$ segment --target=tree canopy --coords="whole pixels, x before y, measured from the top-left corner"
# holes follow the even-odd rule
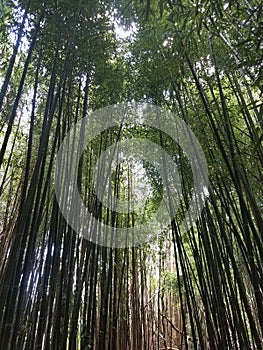
[[[263,192],[263,106],[262,102],[263,84],[262,1],[152,0],[129,1],[57,0],[2,0],[0,7],[0,238],[0,348],[5,350],[50,349],[88,350],[189,349],[215,350],[220,349],[263,349]],[[177,201],[170,185],[171,166],[163,162],[163,178],[154,161],[117,162],[108,180],[110,190],[102,189],[108,205],[99,199],[95,184],[98,174],[107,173],[102,156],[121,142],[138,139],[133,154],[142,149],[143,139],[152,143],[151,153],[158,158],[157,148],[163,150],[176,169],[182,194],[176,214],[162,228],[149,226],[150,240],[139,245],[119,248],[97,244],[77,233],[63,215],[55,191],[55,168],[61,143],[74,125],[85,118],[94,116],[93,124],[99,126],[96,111],[128,102],[151,104],[180,119],[191,129],[201,146],[207,162],[209,184],[199,195],[205,197],[204,207],[194,225],[183,231],[181,226],[193,196],[194,179],[193,166],[183,149],[167,132],[136,122],[104,129],[87,144],[77,164],[73,155],[61,173],[60,183],[68,176],[76,176],[78,188],[83,202],[94,218],[88,223],[96,235],[103,235],[102,222],[113,228],[133,228],[140,222],[149,222],[160,206],[165,190],[171,203]],[[126,213],[115,210],[117,200],[130,206],[134,199],[142,203],[141,210],[130,209]],[[78,151],[81,141],[75,137],[72,141]],[[162,118],[159,125],[169,125],[169,119]],[[138,190],[142,187],[149,192],[147,198]]]

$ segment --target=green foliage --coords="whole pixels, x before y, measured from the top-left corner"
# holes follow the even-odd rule
[[[191,338],[195,349],[261,349],[263,324],[262,221],[262,167],[263,161],[262,138],[262,4],[258,1],[223,1],[193,0],[107,1],[6,1],[0,4],[0,34],[1,50],[0,83],[7,82],[7,88],[1,90],[0,146],[6,141],[1,165],[0,256],[1,283],[0,294],[1,325],[0,347],[7,350],[19,348],[103,349],[152,348],[184,347]],[[78,185],[86,206],[102,222],[118,227],[131,227],[152,217],[160,205],[165,184],[154,165],[142,160],[140,165],[145,178],[136,181],[146,182],[151,190],[141,209],[128,214],[111,211],[99,204],[95,193],[93,173],[99,156],[118,139],[144,138],[163,148],[173,159],[183,185],[183,196],[174,220],[160,232],[148,232],[154,237],[144,246],[122,250],[102,248],[79,238],[61,216],[53,190],[54,159],[60,143],[71,126],[90,111],[127,100],[144,101],[156,104],[185,120],[197,137],[206,155],[209,171],[210,187],[206,205],[195,227],[185,232],[178,231],[192,196],[193,176],[187,157],[171,137],[145,125],[126,125],[120,134],[118,127],[105,131],[93,139],[85,150],[77,168],[66,170],[78,172]],[[136,196],[130,189],[137,176],[129,164],[123,163],[110,175],[111,195],[123,201]],[[136,28],[135,33],[120,41],[113,22],[126,28]],[[180,317],[174,318],[178,310]]]

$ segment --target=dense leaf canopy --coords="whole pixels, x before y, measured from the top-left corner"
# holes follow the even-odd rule
[[[0,7],[0,233],[0,348],[5,350],[62,349],[76,350],[199,349],[207,350],[226,349],[263,349],[263,195],[262,191],[263,175],[263,100],[263,18],[261,1],[153,0],[130,1],[90,0],[2,0]],[[151,226],[151,240],[139,246],[118,249],[92,243],[73,230],[62,214],[54,190],[56,156],[63,138],[76,123],[98,109],[129,101],[151,103],[180,118],[191,128],[201,145],[208,165],[209,185],[202,194],[206,199],[205,207],[195,224],[185,232],[180,229],[193,194],[194,178],[189,160],[179,145],[166,133],[143,124],[113,127],[99,133],[86,147],[78,164],[63,170],[65,174],[77,174],[78,186],[83,202],[96,219],[112,227],[134,227],[139,222],[147,222],[158,209],[170,174],[163,180],[153,163],[144,161],[139,164],[119,163],[110,176],[111,195],[123,201],[132,199],[132,187],[146,186],[150,193],[139,211],[126,214],[113,210],[112,201],[108,208],[98,200],[94,185],[94,173],[102,153],[120,141],[135,138],[151,141],[169,155],[178,171],[182,189],[182,197],[175,216],[161,229]],[[91,222],[94,231],[100,235],[102,230]],[[106,171],[100,163],[99,171]]]

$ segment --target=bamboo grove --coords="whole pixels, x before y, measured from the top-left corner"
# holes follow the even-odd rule
[[[263,209],[262,194],[263,134],[262,75],[263,43],[261,34],[263,30],[261,1],[151,0],[143,1],[77,0],[67,1],[55,0],[2,0],[0,4],[0,33],[1,43],[0,66],[0,197],[0,350],[62,349],[77,350],[201,349],[205,350],[228,349],[263,349]],[[191,198],[192,177],[189,163],[176,144],[166,135],[160,135],[152,130],[141,131],[139,127],[132,132],[144,135],[176,157],[181,176],[183,200],[176,216],[162,232],[156,232],[150,241],[136,247],[110,248],[95,244],[77,234],[63,217],[54,194],[54,165],[60,144],[72,126],[91,111],[126,101],[148,102],[172,112],[186,122],[198,138],[207,159],[210,182],[205,207],[195,225],[186,232],[179,231],[179,224]],[[120,138],[120,130],[113,128],[95,138],[83,154],[77,167],[71,170],[78,172],[78,183],[84,202],[98,217],[113,226],[133,226],[138,219],[136,215],[126,216],[101,208],[92,188],[92,171],[100,154]],[[128,198],[135,183],[128,164],[117,167],[111,178],[113,192],[120,198]],[[156,210],[162,193],[162,182],[152,165],[143,164],[153,190],[150,211]]]

